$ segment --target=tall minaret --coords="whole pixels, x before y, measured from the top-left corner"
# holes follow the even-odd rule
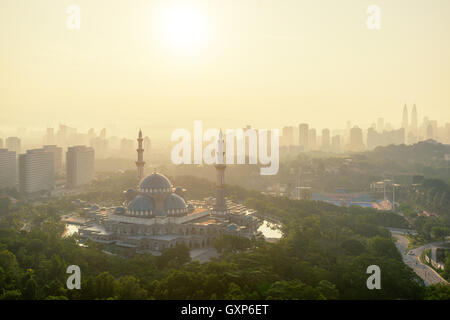
[[[138,185],[139,183],[142,179],[144,174],[144,167],[145,163],[143,160],[143,154],[144,150],[142,145],[143,141],[142,135],[142,131],[140,129],[138,139],[137,138],[138,143],[138,147],[137,151],[138,155],[138,160],[136,161],[137,173],[137,181]]]
[[[402,126],[405,130],[407,130],[409,125],[408,116],[408,112],[406,104],[405,105],[403,109]],[[406,135],[406,132],[405,133]]]
[[[223,216],[227,214],[228,210],[226,204],[224,190],[224,174],[226,167],[224,159],[225,157],[223,136],[221,130],[219,134],[217,153],[216,156],[216,162],[215,166],[217,175],[216,174],[217,179],[216,184],[216,202],[213,208],[213,214],[217,215],[221,215]]]

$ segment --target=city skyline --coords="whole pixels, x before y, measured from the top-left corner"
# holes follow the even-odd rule
[[[319,4],[313,1],[286,1],[281,4],[271,1],[137,1],[126,4],[120,1],[77,1],[81,16],[81,28],[74,30],[67,27],[69,3],[47,0],[31,3],[21,1],[2,1],[0,13],[1,38],[0,63],[3,71],[0,77],[1,107],[0,124],[2,129],[16,123],[18,127],[37,128],[65,123],[75,127],[114,124],[131,137],[136,128],[142,127],[156,140],[168,135],[174,128],[185,127],[199,118],[213,127],[242,127],[248,123],[261,128],[281,127],[293,119],[330,129],[348,120],[362,124],[368,119],[389,114],[401,104],[418,105],[432,119],[450,119],[450,98],[447,91],[450,86],[450,41],[445,33],[450,28],[449,1],[381,1],[381,29],[372,31],[366,27],[368,1],[323,1]]]

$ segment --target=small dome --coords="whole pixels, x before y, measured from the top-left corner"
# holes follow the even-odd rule
[[[126,191],[124,191],[124,192],[127,202],[130,202],[137,194],[137,192],[133,189],[131,188]]]
[[[114,214],[124,214],[125,212],[125,208],[120,206],[118,208],[117,206],[114,210]]]
[[[166,210],[175,209],[185,209],[187,208],[185,200],[177,194],[172,193],[168,195],[165,201],[165,208]]]
[[[227,231],[231,232],[235,232],[239,230],[239,228],[236,224],[232,223],[233,224],[230,224],[226,227]]]
[[[139,185],[139,189],[141,192],[152,193],[160,193],[171,192],[171,184],[168,178],[167,178],[163,175],[158,173],[154,173],[144,178],[143,178]]]
[[[132,200],[128,206],[128,212],[132,212],[130,213],[136,212],[140,213],[141,212],[152,212],[154,209],[154,205],[153,200],[143,195],[138,195]]]

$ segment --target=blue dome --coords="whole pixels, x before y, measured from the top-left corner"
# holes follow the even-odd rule
[[[124,214],[125,212],[125,208],[120,206],[118,208],[117,206],[114,210],[114,214]]]
[[[171,209],[186,209],[187,207],[184,199],[178,195],[174,193],[172,193],[168,195],[165,201],[165,208],[166,210]]]
[[[124,191],[125,197],[126,197],[126,201],[129,202],[137,195],[137,192],[133,189],[131,188],[126,191]]]
[[[128,206],[128,212],[140,214],[143,213],[151,213],[154,209],[154,205],[153,200],[143,195],[137,195],[130,203]]]
[[[156,193],[171,192],[171,188],[172,188],[170,181],[163,175],[158,173],[154,173],[142,179],[142,180],[139,185],[139,190],[143,192]]]
[[[235,232],[239,230],[239,228],[236,224],[232,223],[233,224],[230,224],[226,227],[227,231]]]
[[[174,193],[170,193],[167,197],[165,201],[165,212],[169,215],[174,216],[178,216],[187,214],[187,207],[186,203],[184,199],[178,195]]]

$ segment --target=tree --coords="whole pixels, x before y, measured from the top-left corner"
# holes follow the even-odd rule
[[[120,278],[118,286],[118,299],[125,300],[137,300],[146,299],[148,293],[140,285],[139,281],[134,277],[129,275],[124,277]]]
[[[160,257],[158,257],[157,262],[158,267],[162,269],[166,267],[178,268],[187,263],[191,260],[189,248],[184,244],[177,244],[175,247],[164,249]]]

